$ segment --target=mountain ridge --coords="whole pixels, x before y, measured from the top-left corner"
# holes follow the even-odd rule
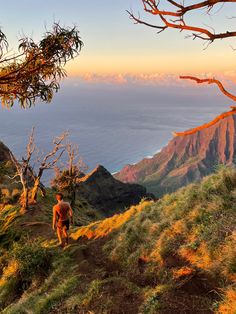
[[[11,160],[10,155],[10,151],[8,147],[2,142],[0,140],[0,162],[3,163],[1,162],[6,162]]]
[[[115,213],[122,211],[127,207],[137,204],[141,201],[142,198],[153,198],[154,196],[147,192],[145,187],[137,184],[125,183],[121,182],[113,177],[110,173],[105,167],[101,165],[97,165],[91,172],[79,179],[77,193],[77,197],[86,199],[93,207],[102,212],[105,216],[109,216]]]
[[[132,205],[138,204],[142,198],[153,198],[154,196],[147,192],[145,187],[137,184],[124,183],[119,181],[112,176],[108,170],[101,165],[98,165],[89,173],[85,175],[80,179],[79,178],[77,193],[77,198],[83,200],[102,215],[109,216],[122,211],[126,208]],[[5,194],[5,200],[7,199],[6,195],[8,194],[9,200],[18,196],[20,192],[20,185],[9,178],[14,176],[15,172],[14,166],[11,161],[10,151],[6,145],[0,142],[0,195]],[[16,188],[17,190],[17,196],[16,193]]]
[[[176,133],[176,136],[158,153],[151,158],[145,158],[134,165],[127,165],[113,176],[123,182],[137,183],[145,186],[149,192],[153,193],[158,196],[177,190],[179,187],[184,186],[194,181],[198,181],[203,177],[213,172],[216,166],[220,164],[224,164],[228,165],[233,164],[236,154],[236,111],[234,110],[221,114],[212,121],[197,128],[180,133]]]

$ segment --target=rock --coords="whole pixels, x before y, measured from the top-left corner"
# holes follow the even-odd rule
[[[11,160],[10,155],[10,151],[1,141],[0,144],[0,163],[1,163],[5,162],[4,163]]]
[[[105,216],[110,216],[116,212],[123,211],[127,207],[139,203],[142,198],[147,197],[151,198],[154,197],[146,192],[146,188],[137,184],[122,183],[114,178],[103,166],[99,165],[90,173],[79,180],[79,185],[77,194],[78,196],[87,200],[89,204],[90,204],[97,209],[102,211]]]
[[[214,171],[216,165],[223,164],[230,165],[234,163],[236,154],[236,113],[234,111],[221,115],[208,124],[198,128],[184,132],[179,136],[174,137],[161,151],[149,159],[145,159],[134,165],[127,165],[114,176],[123,182],[136,182],[145,185],[148,191],[158,196],[174,191],[180,187],[192,182],[197,181]]]
[[[13,177],[15,174],[15,167],[12,162],[11,160],[10,151],[7,146],[5,146],[1,141],[0,144],[0,203],[9,204],[10,204],[16,200],[19,196],[21,188],[21,186],[9,177]]]

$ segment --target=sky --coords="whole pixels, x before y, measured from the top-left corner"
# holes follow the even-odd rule
[[[155,30],[140,25],[136,25],[130,20],[126,10],[132,10],[149,21],[156,22],[158,17],[150,17],[144,14],[141,0],[94,0],[90,1],[80,0],[17,0],[5,1],[1,0],[0,26],[7,36],[12,46],[16,47],[18,39],[24,34],[31,36],[36,40],[40,39],[40,35],[55,21],[59,21],[63,25],[78,25],[84,44],[81,54],[77,59],[68,64],[67,69],[69,76],[74,77],[81,76],[88,82],[107,79],[120,83],[125,83],[127,79],[139,79],[148,81],[166,79],[167,75],[171,77],[180,74],[208,73],[210,75],[220,74],[233,76],[236,62],[235,52],[229,45],[236,46],[236,40],[217,41],[204,50],[203,41],[186,39],[184,33],[180,33],[173,30],[168,30],[158,35]],[[213,25],[216,31],[232,29],[235,20],[230,18],[235,7],[234,3],[220,9],[217,15],[209,16],[201,13],[197,16],[191,16],[191,23],[197,22],[201,25]]]
[[[32,125],[36,126],[38,137],[42,148],[47,149],[51,138],[62,131],[69,128],[73,142],[78,144],[85,161],[92,167],[98,162],[108,167],[109,171],[116,171],[126,164],[136,162],[146,156],[151,155],[164,146],[172,136],[171,131],[183,131],[211,120],[218,114],[228,109],[234,103],[223,96],[216,86],[199,86],[189,82],[179,80],[178,75],[201,75],[223,79],[227,86],[234,92],[232,81],[236,84],[236,52],[231,48],[236,46],[236,39],[217,41],[205,49],[202,41],[186,39],[186,34],[172,30],[168,30],[158,35],[155,30],[141,25],[135,25],[125,10],[131,10],[152,23],[156,23],[157,17],[148,17],[144,13],[141,0],[10,0],[12,1],[0,0],[1,7],[0,20],[0,27],[7,36],[13,51],[17,49],[18,40],[25,35],[32,37],[35,41],[39,41],[46,29],[50,29],[54,21],[64,26],[77,25],[84,43],[80,56],[66,65],[68,77],[62,84],[59,93],[55,95],[51,104],[38,105],[25,112],[16,105],[10,110],[3,108],[0,115],[0,130],[1,138],[13,151],[17,156],[21,156]],[[235,19],[230,19],[235,9],[236,4],[230,4],[224,7],[218,7],[218,14],[210,16],[202,13],[192,16],[188,21],[199,26],[212,25],[217,32],[234,29]],[[52,123],[55,119],[59,123]],[[8,125],[15,125],[9,129]]]

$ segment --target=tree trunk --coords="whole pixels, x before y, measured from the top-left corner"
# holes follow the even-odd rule
[[[37,202],[37,196],[38,190],[40,186],[40,179],[37,177],[34,184],[31,194],[31,199],[34,203]]]
[[[21,198],[21,203],[23,212],[24,211],[28,211],[29,207],[29,191],[27,186],[25,184],[23,187],[23,192]]]
[[[27,172],[27,168],[26,171],[21,173],[20,174],[20,178],[23,189],[23,192],[21,196],[21,201],[22,209],[23,211],[27,211],[29,208],[29,192],[27,179],[25,177],[25,173]]]
[[[26,187],[25,196],[25,210],[28,210],[29,208],[29,191],[28,187]]]
[[[46,190],[42,188],[44,186],[41,183],[41,178],[43,174],[43,170],[45,169],[41,168],[40,167],[38,175],[35,179],[35,182],[32,190],[31,199],[34,202],[32,203],[36,203],[37,201],[37,194],[39,189],[40,189],[43,196],[47,195],[46,194]]]

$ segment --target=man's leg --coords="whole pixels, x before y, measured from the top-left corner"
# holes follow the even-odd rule
[[[63,246],[62,233],[62,229],[57,227],[57,234],[59,242],[60,245]]]
[[[63,228],[63,234],[65,238],[65,244],[68,245],[69,239],[68,230],[67,232],[67,228],[65,225]]]

